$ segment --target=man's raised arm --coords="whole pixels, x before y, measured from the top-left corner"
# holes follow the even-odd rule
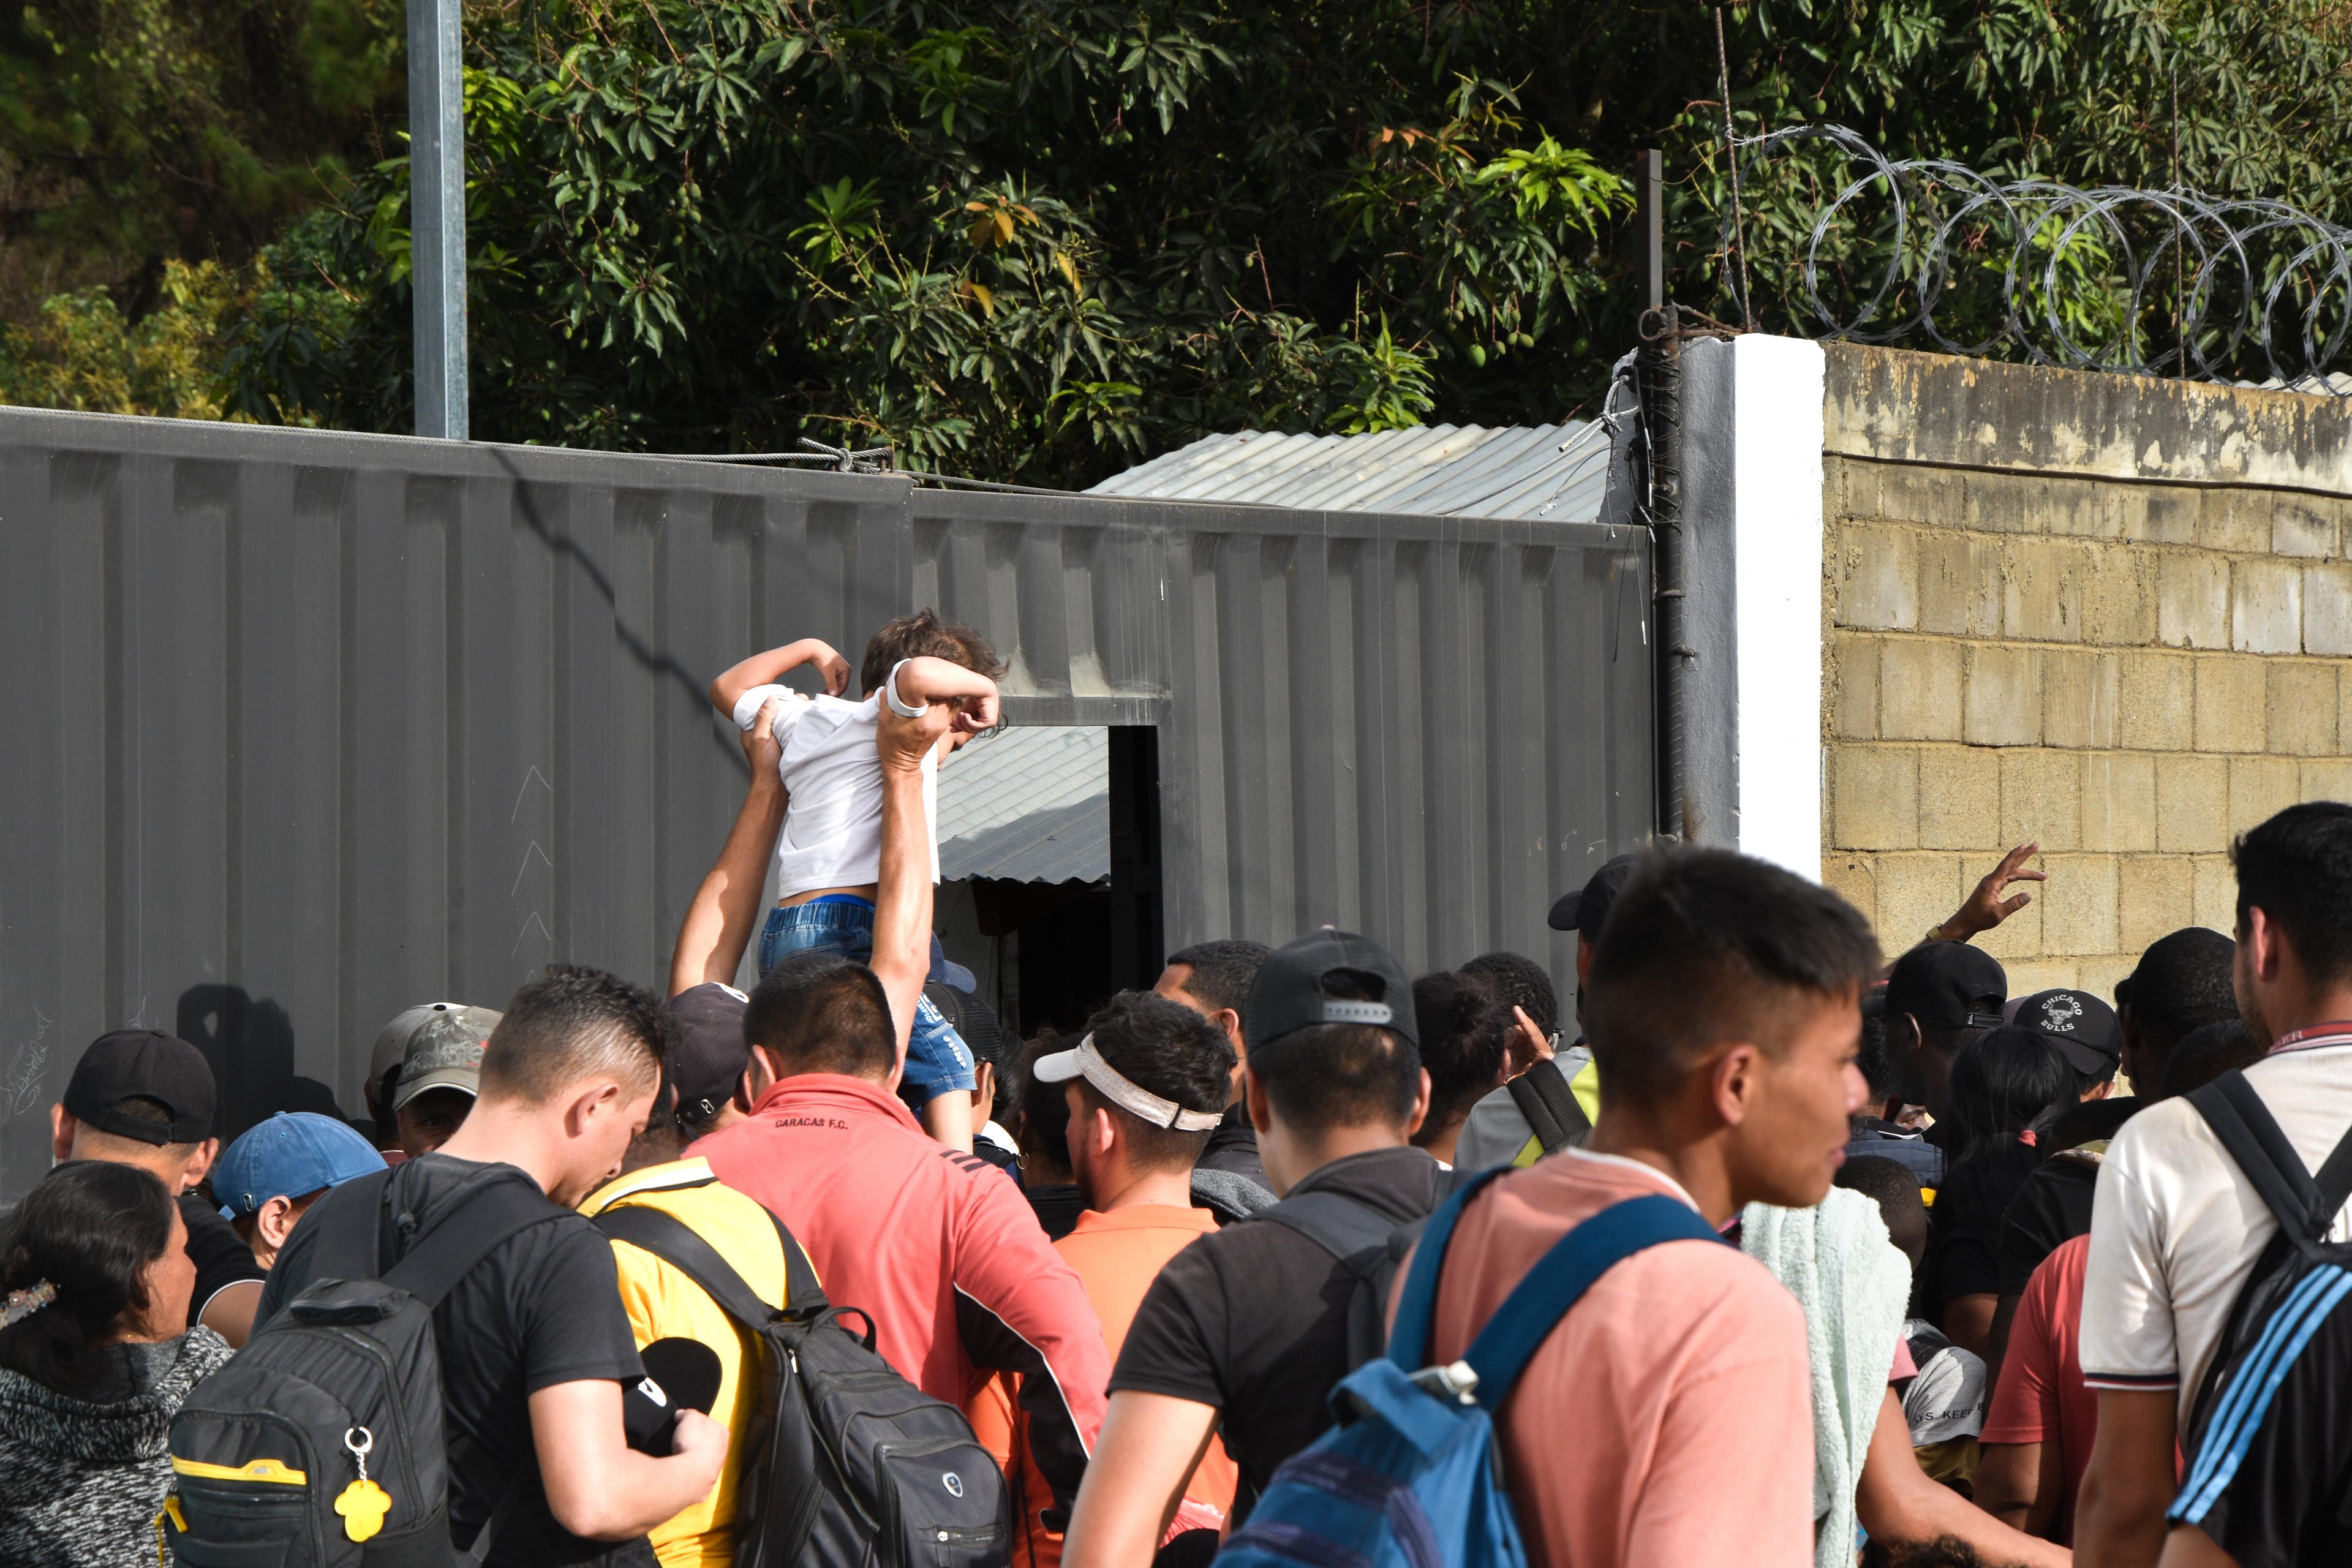
[[[930,826],[924,805],[924,759],[954,722],[955,710],[944,702],[931,702],[914,718],[901,717],[886,702],[878,704],[877,741],[884,779],[881,847],[871,968],[883,985],[891,1008],[898,1060],[902,1069],[915,1014],[929,971],[933,907]]]
[[[668,991],[672,996],[710,981],[732,985],[760,916],[767,868],[787,808],[787,796],[778,768],[781,749],[770,730],[776,703],[770,701],[740,740],[751,772],[749,788],[734,825],[718,858],[689,904],[674,947]]]

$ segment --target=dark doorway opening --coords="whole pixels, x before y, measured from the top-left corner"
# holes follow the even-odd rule
[[[1087,1017],[1117,990],[1150,987],[1162,962],[1160,798],[1156,730],[1149,726],[1116,726],[1103,731],[1101,786],[1093,817],[1093,880],[1045,881],[989,875],[980,866],[941,889],[940,926],[948,953],[981,977],[982,996],[1008,1026],[1025,1038],[1049,1026],[1063,1033],[1081,1029]],[[1054,826],[1056,842],[1072,844],[1087,814],[1061,805]],[[995,826],[1000,843],[1033,843],[1022,819]]]

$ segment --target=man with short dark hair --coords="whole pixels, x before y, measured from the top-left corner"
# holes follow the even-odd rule
[[[2208,1024],[2234,1021],[2240,1018],[2232,977],[2236,944],[2226,935],[2200,927],[2189,927],[2161,937],[2144,952],[2131,974],[2117,983],[2115,992],[2122,1034],[2123,1069],[2141,1097],[2158,1097],[2171,1051],[2190,1032]]]
[[[1242,939],[1223,939],[1196,943],[1171,955],[1153,989],[1156,994],[1196,1010],[1216,1026],[1230,1045],[1233,1059],[1231,1100],[1225,1115],[1195,1164],[1192,1184],[1195,1201],[1213,1211],[1222,1224],[1261,1210],[1275,1202],[1243,1100],[1241,1069],[1249,1051],[1244,1017],[1248,996],[1259,969],[1271,950],[1262,943]]]
[[[953,713],[939,702],[912,719],[881,706],[877,724],[884,793],[871,967],[828,952],[788,953],[763,978],[745,1010],[747,1116],[691,1145],[719,1179],[761,1201],[806,1249],[832,1300],[869,1315],[880,1355],[932,1397],[961,1405],[991,1371],[1020,1373],[1034,1456],[1060,1499],[1074,1495],[1100,1418],[1108,1362],[1082,1285],[1047,1244],[1018,1189],[985,1161],[933,1142],[897,1096],[911,1025],[929,968],[932,889],[921,761]]]
[[[2172,1098],[2142,1111],[2117,1133],[2101,1163],[2084,1288],[2080,1353],[2086,1384],[2098,1391],[2098,1428],[2078,1506],[2076,1549],[2086,1568],[2145,1568],[2161,1554],[2166,1563],[2342,1562],[2347,1551],[2341,1488],[2352,1458],[2339,1412],[2351,1317],[2328,1298],[2263,1363],[2263,1400],[2225,1414],[2204,1436],[2176,1501],[2174,1448],[2199,1416],[2208,1370],[2222,1349],[2241,1290],[2279,1231],[2270,1208],[2193,1102]],[[2241,1014],[2268,1054],[2243,1070],[2242,1081],[2306,1173],[2321,1170],[2352,1121],[2352,805],[2313,803],[2288,807],[2239,838],[2231,852],[2238,876],[2235,989]],[[2347,1238],[2345,1213],[2326,1219],[2329,1240]]]
[[[52,1107],[53,1155],[57,1161],[95,1160],[136,1166],[155,1175],[175,1197],[187,1228],[186,1252],[196,1268],[196,1283],[189,1302],[188,1323],[210,1326],[234,1347],[242,1347],[254,1323],[265,1271],[222,1216],[193,1193],[209,1173],[221,1146],[214,1133],[216,1097],[212,1069],[194,1045],[157,1031],[122,1030],[102,1036],[83,1051],[61,1100]]]
[[[1916,945],[1895,963],[1885,985],[1883,1005],[1885,1058],[1897,1104],[1924,1106],[1931,1117],[1941,1117],[1948,1107],[1950,1068],[1961,1051],[1982,1033],[2001,1024],[2009,983],[2000,962],[1977,948],[1961,942],[1932,941]],[[1946,1128],[1932,1125],[1923,1137],[1867,1116],[1857,1124],[1850,1148],[1852,1155],[1890,1158],[1906,1166],[1926,1189],[1941,1185],[1946,1167]]]
[[[1601,1079],[1601,1114],[1588,1142],[1499,1178],[1467,1205],[1454,1227],[1437,1290],[1429,1360],[1453,1363],[1534,1263],[1576,1226],[1627,1199],[1663,1196],[1689,1205],[1718,1229],[1751,1202],[1810,1208],[1828,1192],[1865,1087],[1855,1066],[1861,987],[1875,974],[1879,957],[1866,921],[1834,894],[1769,864],[1720,850],[1652,852],[1617,898],[1586,975],[1583,1014]],[[1788,1564],[1813,1562],[1814,1445],[1788,1439],[1812,1427],[1805,1317],[1763,1265],[1710,1239],[1657,1244],[1614,1265],[1591,1284],[1542,1342],[1496,1416],[1502,1461],[1530,1561],[1590,1568],[1738,1562]]]
[[[1032,1067],[1036,1081],[1060,1089],[1068,1110],[1067,1145],[1085,1210],[1054,1248],[1076,1272],[1100,1322],[1107,1349],[1115,1361],[1145,1293],[1171,1258],[1218,1226],[1209,1210],[1192,1205],[1189,1178],[1193,1163],[1223,1114],[1231,1082],[1232,1047],[1223,1034],[1194,1010],[1151,993],[1126,992],[1116,995],[1088,1021],[1085,1034],[1072,1048],[1042,1055]],[[1013,1553],[1015,1568],[1050,1568],[1061,1559],[1061,1537],[1041,1522],[1052,1497],[1026,1454],[1026,1422],[1015,1421],[1008,1446],[1023,1511]],[[1232,1507],[1237,1474],[1231,1460],[1213,1438],[1208,1452],[1186,1483],[1178,1522],[1186,1529],[1220,1530]]]
[[[668,1027],[653,995],[604,971],[553,964],[511,1001],[479,1062],[480,1096],[463,1123],[442,1148],[394,1168],[381,1192],[382,1217],[338,1202],[360,1190],[350,1185],[312,1206],[272,1268],[259,1319],[265,1322],[312,1284],[329,1228],[381,1221],[393,1263],[497,1184],[529,1184],[545,1216],[501,1241],[455,1284],[434,1311],[448,1435],[471,1446],[469,1461],[450,1467],[449,1517],[454,1543],[469,1548],[515,1479],[515,1504],[489,1548],[489,1563],[590,1563],[606,1554],[596,1542],[630,1542],[710,1490],[728,1447],[725,1428],[691,1411],[679,1415],[671,1457],[656,1458],[628,1447],[623,1422],[623,1387],[645,1375],[614,1283],[610,1245],[573,1207],[613,1173],[652,1114]]]
[[[1129,1328],[1111,1382],[1110,1411],[1071,1525],[1066,1561],[1092,1567],[1148,1562],[1213,1436],[1220,1434],[1242,1477],[1235,1524],[1280,1464],[1332,1425],[1328,1395],[1349,1367],[1349,1322],[1354,1277],[1347,1259],[1284,1218],[1280,1206],[1197,1240],[1162,1268]],[[1426,1216],[1441,1196],[1442,1174],[1433,1160],[1408,1142],[1426,1113],[1429,1082],[1419,1063],[1410,978],[1391,953],[1370,939],[1324,928],[1269,954],[1257,973],[1247,1005],[1244,1100],[1274,1190],[1286,1200],[1336,1198],[1383,1232]]]

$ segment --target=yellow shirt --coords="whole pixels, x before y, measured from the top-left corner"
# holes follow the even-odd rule
[[[759,1348],[691,1279],[661,1259],[626,1242],[613,1240],[621,1296],[639,1348],[668,1336],[693,1339],[709,1346],[719,1357],[722,1373],[710,1415],[729,1426],[730,1457],[711,1493],[651,1531],[650,1543],[664,1568],[729,1568],[733,1559],[732,1526],[738,1511],[738,1457],[746,1451],[754,1403],[763,1384],[757,1373]],[[784,1262],[775,1222],[754,1199],[718,1182],[705,1160],[694,1158],[639,1169],[605,1184],[580,1205],[586,1216],[623,1205],[656,1209],[688,1226],[733,1265],[761,1299],[782,1305],[785,1299]],[[742,1373],[749,1355],[756,1373],[747,1388]]]

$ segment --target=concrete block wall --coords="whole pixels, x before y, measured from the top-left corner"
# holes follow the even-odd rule
[[[2183,924],[2232,925],[2235,889],[2226,854],[2231,837],[2298,799],[2352,799],[2352,407],[2330,398],[2047,370],[1850,345],[1831,345],[1825,393],[1823,497],[1823,878],[1874,918],[1890,952],[1908,944],[1950,910],[2010,844],[2038,838],[2050,879],[2022,913],[1981,942],[2011,970],[2012,992],[2072,984],[2105,994],[2152,939]]]

